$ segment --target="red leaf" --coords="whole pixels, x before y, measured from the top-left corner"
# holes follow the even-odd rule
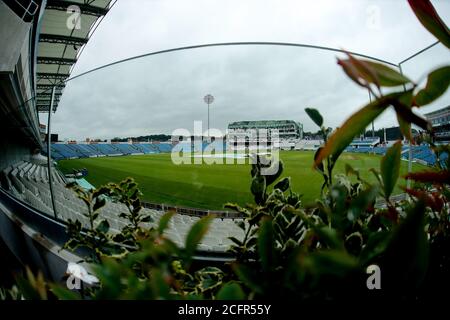
[[[361,132],[388,107],[396,102],[398,98],[405,94],[403,91],[399,93],[392,93],[386,96],[384,96],[370,103],[362,108],[345,121],[345,123],[334,132],[329,138],[325,146],[320,151],[315,158],[315,162],[314,167],[316,167],[328,156],[332,155],[332,160],[336,161],[342,152],[351,142],[355,136]]]
[[[410,173],[405,176],[406,179],[411,179],[419,182],[444,184],[443,183],[449,184],[450,182],[450,171],[446,170],[442,170],[444,171],[426,171]]]
[[[347,53],[348,59],[346,60],[338,59],[338,64],[342,66],[347,75],[358,84],[364,87],[368,88],[371,83],[375,84],[378,88],[380,87],[378,78],[376,72],[372,69],[370,65],[363,60],[356,59],[352,55]]]
[[[422,198],[423,199],[425,200],[426,205],[435,211],[440,212],[442,209],[444,204],[442,200],[439,195],[434,194],[431,196],[426,192],[425,191],[413,189],[403,188],[408,194],[418,199]]]
[[[386,210],[379,211],[379,216],[389,220],[390,221],[396,224],[398,223],[398,221],[399,215],[397,210],[393,207],[389,205]]]
[[[446,46],[450,49],[450,33],[449,29],[441,19],[437,13],[433,6],[429,0],[408,0],[409,4],[417,17],[424,27]]]
[[[397,116],[407,123],[413,123],[425,130],[432,131],[432,127],[430,122],[427,120],[419,116],[413,112],[412,112],[411,108],[397,101],[393,101],[393,103],[392,104],[397,114]]]
[[[355,82],[359,85],[364,87],[368,87],[368,84],[360,79],[359,74],[356,68],[350,61],[351,60],[346,60],[338,59],[338,64],[341,65],[345,73]]]

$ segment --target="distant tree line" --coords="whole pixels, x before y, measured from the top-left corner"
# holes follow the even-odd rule
[[[142,136],[134,137],[128,137],[124,138],[116,137],[110,140],[113,142],[126,142],[130,139],[134,141],[141,142],[145,142],[153,140],[160,141],[168,141],[172,138],[171,137],[170,135],[162,134],[155,134],[151,135]]]
[[[393,127],[389,128],[385,128],[379,129],[374,131],[374,135],[372,135],[372,130],[367,130],[365,133],[365,137],[370,137],[374,136],[375,137],[379,137],[381,142],[384,142],[384,129],[386,132],[386,140],[388,141],[403,140],[403,136],[401,132],[399,127]],[[412,128],[412,133],[414,137],[418,134],[417,130],[413,129]]]

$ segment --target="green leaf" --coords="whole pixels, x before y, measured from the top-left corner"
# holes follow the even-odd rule
[[[427,237],[425,230],[425,200],[419,199],[414,207],[409,210],[405,219],[397,228],[394,232],[383,255],[383,259],[380,264],[380,268],[383,273],[383,282],[392,287],[390,288],[386,286],[384,289],[398,290],[407,293],[418,288],[425,277],[428,266],[429,256],[429,247]]]
[[[274,189],[278,189],[284,192],[284,191],[288,190],[288,189],[290,185],[290,177],[285,177],[274,185]]]
[[[91,206],[90,200],[85,196],[80,196],[79,194],[79,198],[85,203],[88,208],[92,207]],[[83,214],[88,217],[90,215],[87,213]]]
[[[442,20],[437,13],[433,6],[429,0],[408,0],[411,7],[417,17],[424,27],[438,39],[443,44],[448,48],[450,48],[450,33],[449,29]]]
[[[319,112],[318,110],[311,108],[305,108],[305,111],[308,115],[314,122],[317,126],[321,127],[323,123],[323,118]]]
[[[362,234],[358,231],[352,233],[346,237],[344,242],[345,244],[345,248],[347,252],[354,256],[358,256],[360,253],[364,242]]]
[[[144,215],[146,216],[142,216],[140,219],[140,222],[146,223],[151,222],[153,222],[153,218],[149,215]]]
[[[270,219],[264,219],[261,224],[259,228],[259,232],[257,246],[258,252],[261,260],[261,264],[264,271],[268,272],[272,271],[275,265],[276,256],[274,244],[275,243],[272,222]]]
[[[77,248],[80,244],[80,243],[77,239],[73,239],[73,238],[69,240],[64,244],[64,248],[66,248],[70,250],[73,250]]]
[[[103,299],[109,299],[116,298],[120,296],[124,289],[121,280],[124,272],[123,265],[114,259],[110,257],[102,257],[102,264],[95,264],[91,265],[93,273],[99,279],[102,286],[101,295],[96,297]]]
[[[98,226],[97,226],[96,230],[99,232],[103,233],[107,233],[109,230],[110,226],[108,221],[106,220],[102,220]]]
[[[260,174],[260,164],[258,163],[252,163],[251,172],[250,170],[251,177],[255,177],[256,175]],[[259,160],[259,158],[257,155],[257,160]]]
[[[448,88],[450,84],[450,66],[445,66],[429,73],[426,86],[418,92],[414,98],[414,105],[419,106],[423,106],[428,104],[432,102],[444,94]]]
[[[405,93],[401,92],[402,93],[393,93],[376,100],[370,103],[355,113],[340,127],[333,133],[322,150],[320,152],[315,160],[315,167],[318,167],[321,162],[326,158],[331,155],[334,162],[335,162],[343,151],[352,141],[355,136],[359,134],[375,119],[396,99]]]
[[[235,273],[238,277],[240,281],[242,281],[245,285],[256,293],[262,293],[263,291],[261,284],[261,280],[254,271],[255,270],[244,264],[238,264],[234,263],[233,265],[232,263],[232,268]]]
[[[119,214],[119,217],[125,219],[129,219],[129,213],[123,212]]]
[[[51,284],[49,285],[51,289],[51,290],[56,297],[60,300],[81,300],[81,297],[79,293],[68,289],[56,284]]]
[[[251,187],[251,191],[254,196],[256,204],[260,204],[263,202],[266,188],[266,181],[263,175],[256,175],[252,180]]]
[[[228,239],[229,239],[234,243],[239,246],[242,246],[243,244],[241,241],[234,237],[228,237]]]
[[[325,227],[314,228],[314,231],[323,242],[331,249],[336,249],[340,250],[344,249],[344,244],[342,240],[339,236],[336,230],[327,226],[323,226]]]
[[[359,193],[353,200],[350,205],[347,216],[350,221],[354,221],[375,201],[377,194],[378,196],[379,188],[376,186],[372,186]]]
[[[380,185],[382,184],[380,173],[374,168],[370,168],[369,171],[370,172],[372,173]]]
[[[236,222],[235,223],[240,229],[245,231],[246,226],[244,220],[240,220]]]
[[[96,211],[102,207],[106,204],[106,202],[105,198],[96,198],[96,199],[95,203],[93,207],[93,211]]]
[[[381,160],[380,167],[383,184],[386,199],[388,199],[394,189],[396,183],[399,176],[400,167],[401,149],[402,145],[400,141],[398,141],[391,147],[387,151],[385,155]]]
[[[163,275],[160,269],[158,268],[153,268],[152,271],[152,276],[150,280],[150,285],[156,298],[161,299],[168,299],[170,296],[170,288]]]
[[[284,165],[282,161],[279,158],[278,166],[277,170],[278,169],[276,173],[271,175],[267,174],[268,175],[264,175],[266,182],[266,186],[267,186],[271,185],[274,181],[280,177],[284,169]],[[272,157],[272,161],[274,160]],[[273,164],[274,162],[270,163]]]
[[[358,179],[359,177],[359,171],[354,169],[352,166],[346,163],[345,166],[345,173],[348,177],[351,174],[355,175]]]
[[[140,199],[135,199],[137,200],[132,201],[133,211],[134,214],[138,214],[139,212],[142,208],[141,204]]]
[[[405,92],[405,94],[399,98],[400,103],[401,102],[398,106],[396,110],[396,114],[400,129],[403,136],[411,142],[413,142],[413,138],[411,132],[411,122],[407,120],[406,121],[405,113],[412,113],[411,110],[412,106],[413,94],[413,90],[408,90],[410,91]]]
[[[340,277],[344,277],[358,268],[359,264],[357,259],[343,250],[320,250],[312,253],[305,257],[300,254],[298,258],[301,267],[303,267],[311,273],[319,277],[328,275],[332,275]]]
[[[252,249],[255,247],[256,247],[257,243],[257,238],[253,236],[255,235],[253,233],[251,238],[247,240],[246,246],[247,250]],[[259,230],[255,228],[256,229],[252,229],[255,231]]]
[[[409,83],[412,81],[397,71],[383,64],[376,62],[368,60],[363,60],[373,71],[376,75],[378,79],[380,86],[391,87],[397,86]]]
[[[92,215],[92,220],[95,221],[98,217],[100,213],[98,212],[94,212]]]
[[[170,211],[166,213],[160,218],[158,226],[158,230],[157,228],[159,234],[162,235],[167,228],[169,224],[170,220],[175,214],[175,212],[174,211]]]
[[[359,256],[359,258],[361,265],[366,265],[370,263],[374,259],[382,254],[385,250],[388,244],[390,239],[389,234],[390,236],[390,231],[381,231],[379,232],[375,232],[370,235],[365,246],[364,247]]]
[[[19,290],[22,294],[26,300],[41,300],[41,298],[38,291],[32,284],[29,280],[22,276],[17,276],[15,280]]]
[[[104,186],[103,186],[98,189],[94,190],[93,195],[94,199],[95,198],[101,195],[108,194],[110,193],[110,189],[108,187]]]
[[[195,278],[200,280],[196,287],[198,289],[202,292],[204,292],[218,288],[222,285],[222,281],[224,274],[222,270],[216,267],[206,267],[202,269],[195,272]]]
[[[243,214],[246,215],[249,213],[247,209],[245,208],[243,208],[237,204],[233,203],[226,203],[225,205],[224,203],[224,208],[233,210]]]
[[[185,249],[186,254],[188,259],[192,257],[198,245],[204,236],[207,232],[210,224],[214,218],[213,214],[202,218],[195,223],[191,228],[186,238]]]
[[[238,283],[232,282],[228,282],[221,288],[217,294],[216,299],[219,300],[244,300],[246,297],[241,287]]]

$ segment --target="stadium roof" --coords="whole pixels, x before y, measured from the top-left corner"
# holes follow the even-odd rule
[[[434,112],[425,113],[424,116],[428,117],[437,115],[444,114],[450,111],[450,104],[449,106],[433,111]]]
[[[48,112],[51,96],[51,88],[56,85],[55,98],[53,109],[55,112],[57,107],[65,85],[62,81],[66,80],[69,77],[74,65],[89,39],[91,35],[95,30],[97,26],[115,2],[111,0],[47,0],[45,10],[42,17],[37,50],[36,71],[36,105],[38,112]]]
[[[300,125],[296,122],[292,120],[259,120],[255,121],[241,121],[230,123],[227,127],[231,129],[236,128],[262,128],[273,127],[277,127],[285,125],[293,125],[298,126]]]

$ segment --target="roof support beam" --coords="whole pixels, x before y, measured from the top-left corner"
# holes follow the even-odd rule
[[[37,57],[37,63],[42,64],[47,64],[66,65],[72,65],[76,63],[77,59],[62,58],[48,57]]]
[[[50,89],[56,85],[49,84],[37,84],[37,89]],[[59,84],[57,84],[56,87],[56,89],[60,89],[62,90],[65,86],[65,84],[63,83]]]
[[[52,100],[47,100],[43,101],[45,100],[41,101],[38,104],[37,102],[37,106],[45,106],[46,104],[48,110],[48,106],[51,101]],[[55,100],[54,103],[54,107],[58,107],[57,106],[59,103],[59,101]]]
[[[66,11],[68,7],[72,5],[77,6],[80,8],[81,14],[91,15],[93,16],[100,17],[106,15],[109,9],[90,5],[85,3],[81,3],[72,1],[52,0],[47,0],[46,10],[50,9],[55,10]]]
[[[87,38],[83,38],[70,36],[59,35],[53,34],[47,34],[41,33],[39,36],[39,42],[54,43],[66,44],[71,45],[81,46],[87,43],[88,39]]]
[[[64,74],[50,73],[46,73],[38,72],[37,75],[38,81],[39,79],[56,80],[63,80],[67,79],[70,75],[71,74]]]
[[[38,96],[38,101],[40,101],[40,98],[44,98],[45,101],[47,97],[48,98],[51,98],[51,94],[50,92],[48,93],[39,93]],[[62,95],[62,92],[60,91],[56,92],[56,88],[55,90],[55,97],[58,97]]]
[[[38,112],[43,113],[45,113],[49,111],[49,109],[48,104],[43,104],[41,105],[37,105],[36,107]],[[54,104],[53,108],[53,112],[56,112],[57,108],[57,104]]]
[[[47,106],[47,110],[48,110],[48,106],[51,101],[52,100],[45,100],[47,101],[42,101],[38,103],[37,104],[38,108],[40,106]],[[60,102],[55,100],[54,103],[54,104],[55,110],[56,108],[59,103]]]
[[[51,98],[51,95],[50,98],[39,96],[38,98],[37,96],[36,103],[39,104],[42,102],[50,102]],[[55,101],[58,102],[59,102],[60,96],[59,97],[55,97]]]

